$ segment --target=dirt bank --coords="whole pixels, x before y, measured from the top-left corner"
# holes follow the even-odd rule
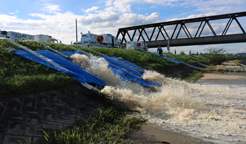
[[[196,70],[185,65],[180,65],[182,66],[172,68],[162,69],[156,71],[158,72],[165,75],[165,76],[169,77],[173,77],[177,76],[177,75],[187,71]]]
[[[246,79],[246,75],[238,75],[234,74],[236,75],[229,74],[225,74],[211,73],[203,73],[204,77],[199,78],[202,80],[213,79]]]

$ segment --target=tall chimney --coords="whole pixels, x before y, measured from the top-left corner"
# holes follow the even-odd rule
[[[75,20],[76,28],[76,42],[78,42],[77,31],[77,19]]]

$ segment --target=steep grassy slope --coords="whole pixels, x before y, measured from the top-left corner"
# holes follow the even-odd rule
[[[0,98],[4,98],[9,96],[11,94],[22,94],[36,92],[44,90],[54,89],[63,87],[77,82],[74,78],[71,77],[66,74],[59,72],[47,67],[32,61],[26,59],[16,55],[11,52],[7,51],[4,47],[13,47],[19,49],[21,49],[17,47],[12,45],[11,43],[7,42],[0,41],[0,67],[1,65],[0,74]]]

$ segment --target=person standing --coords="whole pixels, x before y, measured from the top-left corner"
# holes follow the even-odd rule
[[[160,57],[163,57],[163,53],[162,55],[163,51],[162,48],[159,46],[157,50],[159,53]]]
[[[176,50],[174,50],[175,55],[176,54]]]
[[[87,44],[88,48],[89,46],[89,41]]]
[[[189,55],[191,55],[191,49],[189,52]]]

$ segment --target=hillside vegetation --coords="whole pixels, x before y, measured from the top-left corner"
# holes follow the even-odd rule
[[[11,52],[6,50],[5,47],[12,47],[18,49],[22,49],[20,48],[15,46],[8,42],[6,42],[0,41],[0,63],[1,67],[0,72],[0,98],[6,98],[11,96],[9,95],[15,95],[24,94],[42,91],[47,90],[55,89],[67,86],[74,83],[78,82],[73,78],[69,76],[68,75],[52,69],[40,64],[26,59],[14,54]]]
[[[1,98],[9,97],[10,95],[23,94],[53,89],[65,87],[65,86],[78,83],[75,79],[71,77],[66,74],[59,72],[47,67],[32,61],[26,59],[16,55],[11,52],[7,51],[5,48],[11,47],[17,49],[22,49],[14,45],[8,41],[0,40],[0,63],[1,67],[0,72],[0,94]],[[182,64],[177,64],[167,59],[161,58],[154,54],[143,51],[129,50],[113,48],[109,48],[89,47],[91,48],[76,46],[72,45],[75,47],[97,56],[100,55],[89,50],[91,49],[105,55],[110,56],[115,56],[120,57],[137,65],[146,69],[151,70],[156,70],[172,68],[182,66]],[[181,55],[167,54],[165,55],[173,58],[178,59],[190,64],[196,65],[197,62],[201,62],[206,63],[208,58],[198,55]],[[45,47],[37,43],[29,41],[19,41],[19,43],[33,50],[48,50]],[[59,51],[72,51],[76,50],[64,45],[58,44],[44,43]],[[228,60],[234,60],[243,57],[226,56],[225,59]]]

